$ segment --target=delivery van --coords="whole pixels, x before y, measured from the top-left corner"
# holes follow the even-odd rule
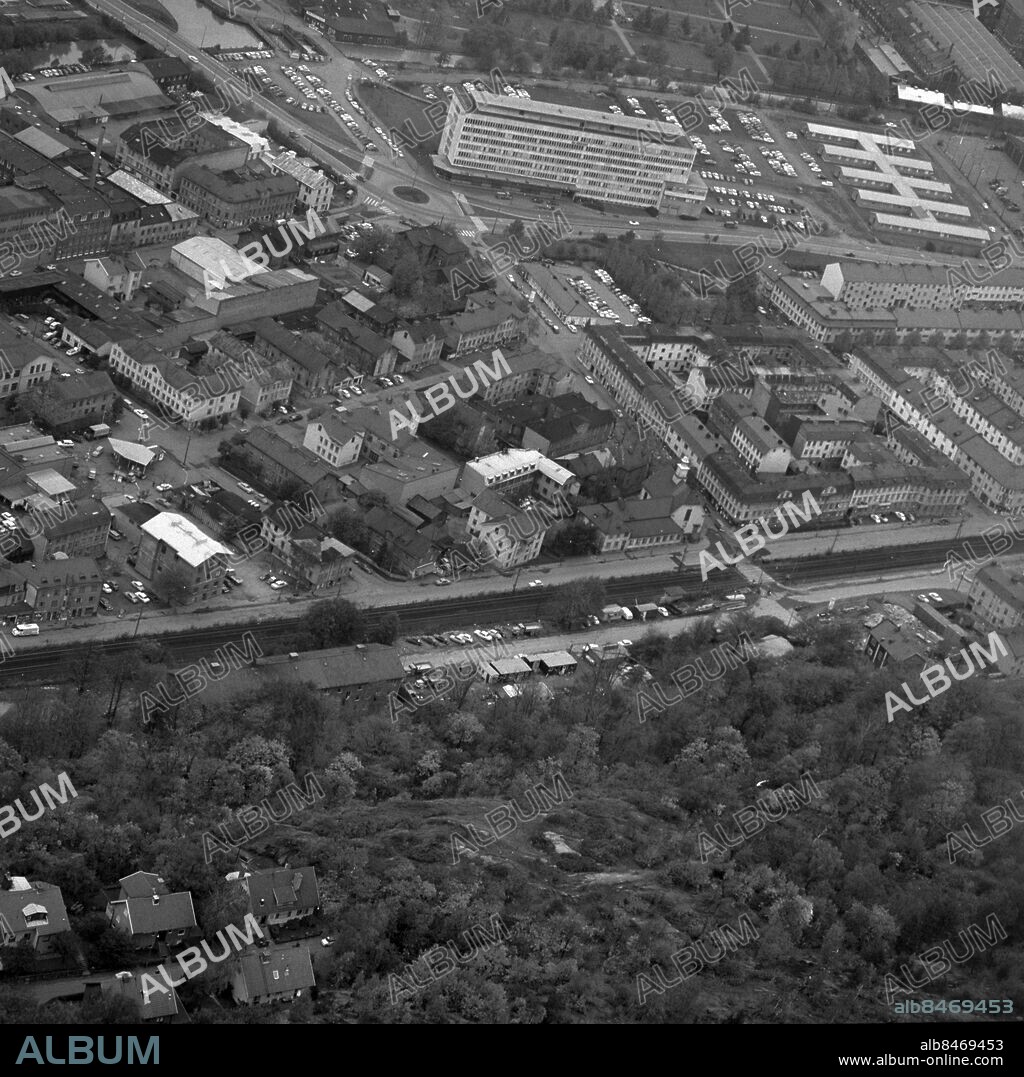
[[[12,634],[16,636],[32,636],[39,635],[39,628],[38,624],[30,623],[19,624],[12,627]]]

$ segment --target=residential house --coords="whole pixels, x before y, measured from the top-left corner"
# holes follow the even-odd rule
[[[346,312],[344,303],[339,300],[321,309],[317,315],[317,323],[324,337],[339,350],[340,361],[368,375],[375,377],[388,374],[394,370],[397,357],[397,350],[389,338],[383,337],[358,322]]]
[[[240,1005],[256,1005],[268,1003],[293,1001],[312,988],[315,982],[309,951],[303,946],[283,948],[272,948],[243,951],[232,965],[231,991],[234,1001]]]
[[[436,322],[425,321],[416,323],[407,323],[393,330],[391,341],[399,356],[396,364],[399,371],[412,370],[433,364],[439,361],[444,343],[444,338]]]
[[[501,404],[490,409],[497,436],[507,445],[536,450],[545,456],[552,458],[606,444],[615,426],[615,413],[590,403],[581,394],[574,393],[553,397],[530,397]]]
[[[928,659],[930,648],[925,644],[910,630],[884,618],[878,625],[870,629],[864,650],[876,668],[883,668],[889,665],[899,665],[906,662],[922,664]]]
[[[106,372],[99,371],[74,376],[67,379],[53,379],[35,389],[28,397],[28,404],[34,417],[43,424],[44,428],[58,434],[85,429],[89,426],[111,420],[114,403],[119,394]]]
[[[0,890],[0,947],[14,947],[26,941],[35,953],[45,954],[54,951],[57,937],[71,931],[60,887],[41,881],[31,881],[21,876],[7,876],[9,889]]]
[[[485,559],[506,570],[516,568],[529,563],[539,556],[550,518],[543,514],[529,511],[533,506],[523,503],[517,504],[493,490],[483,490],[472,497],[472,507],[467,525],[467,534],[472,542],[480,548]]]
[[[223,361],[221,366],[222,376],[239,385],[240,393],[239,411],[244,415],[255,414],[267,415],[279,404],[283,404],[290,399],[293,381],[290,369],[284,362],[270,360],[265,356],[258,355],[253,348],[228,332],[219,332],[209,340],[207,354],[212,358]]]
[[[240,452],[248,467],[261,476],[268,486],[277,487],[296,484],[304,490],[309,490],[322,504],[337,498],[340,489],[336,477],[322,460],[305,449],[294,446],[266,427],[256,426],[246,436],[246,441],[239,446]]]
[[[444,552],[444,546],[440,546],[435,542],[436,529],[419,530],[419,519],[402,508],[377,505],[363,513],[363,521],[367,528],[371,543],[369,557],[390,572],[403,573],[414,579],[435,571],[438,557]]]
[[[282,523],[272,512],[261,516],[261,537],[267,542],[267,551],[272,560],[290,576],[301,581],[313,591],[330,589],[351,578],[356,551],[323,531],[319,526],[309,523],[296,528],[290,517]]]
[[[175,512],[161,512],[141,525],[142,536],[136,556],[136,565],[140,574],[150,579],[159,591],[166,588],[171,604],[188,605],[209,600],[221,594],[229,549],[205,533],[187,517]]]
[[[77,501],[65,503],[59,507],[61,511],[51,514],[44,512],[36,513],[34,518],[40,526],[28,535],[32,543],[36,560],[53,560],[58,553],[63,554],[68,558],[100,558],[105,556],[112,516],[110,511],[99,499],[85,498]]]
[[[354,462],[359,458],[363,445],[364,435],[362,431],[351,425],[342,416],[332,413],[327,413],[307,426],[302,446],[336,469],[344,467]]]
[[[465,312],[440,319],[439,325],[444,335],[447,351],[456,357],[478,349],[502,347],[517,340],[524,334],[527,317],[511,304],[490,293],[478,292],[468,297]]]
[[[701,500],[696,491],[689,491],[691,498],[679,505],[670,497],[624,500],[580,507],[576,518],[591,525],[597,532],[600,553],[625,550],[647,549],[660,546],[674,545],[699,536],[704,516]]]
[[[203,370],[191,371],[184,365],[157,351],[140,338],[129,342],[116,342],[112,345],[109,359],[110,369],[125,380],[135,391],[152,401],[167,415],[179,419],[187,429],[192,429],[201,422],[230,416],[237,411],[240,400],[240,388],[228,378],[218,376],[211,360]]]
[[[93,988],[98,989],[100,994],[109,997],[122,997],[136,1006],[140,1020],[145,1022],[174,1023],[175,1018],[185,1019],[186,1015],[173,985],[166,982],[157,969],[145,970],[164,990],[143,990],[141,975],[128,971],[117,972],[112,978],[93,983],[85,982],[85,999],[89,998]]]
[[[466,262],[470,254],[469,247],[452,232],[445,231],[435,225],[425,225],[410,228],[397,234],[386,265],[391,270],[408,254],[413,254],[425,271],[446,272]]]
[[[27,582],[22,574],[10,566],[0,562],[0,619],[4,624],[15,623],[19,621],[30,621],[33,608],[24,600]]]
[[[311,866],[294,868],[281,868],[245,873],[234,879],[227,877],[245,893],[249,911],[260,925],[276,926],[313,915],[319,905],[320,901],[315,869]]]
[[[968,598],[973,612],[996,629],[1011,630],[1019,628],[1024,620],[1024,576],[1019,572],[1004,567],[995,562],[986,565],[976,571],[968,593]]]
[[[134,297],[141,283],[146,264],[139,254],[133,252],[121,258],[108,255],[98,258],[86,258],[84,268],[84,279],[108,296],[123,302],[130,302]]]
[[[17,570],[25,580],[25,601],[32,607],[34,620],[38,623],[93,616],[97,613],[103,579],[96,558],[80,556],[19,566]]]
[[[170,893],[163,879],[153,873],[138,871],[119,880],[120,887],[118,897],[107,904],[106,915],[113,929],[126,937],[134,949],[150,949],[159,945],[170,949],[187,943],[199,935],[191,893],[187,891]]]
[[[270,318],[262,318],[254,323],[253,350],[273,361],[281,361],[288,370],[294,382],[313,394],[329,391],[342,378],[342,370],[335,358],[324,350],[330,346],[319,334],[292,332]]]
[[[20,334],[8,323],[0,322],[0,399],[5,399],[40,386],[50,380],[55,352],[49,346],[26,335]]]

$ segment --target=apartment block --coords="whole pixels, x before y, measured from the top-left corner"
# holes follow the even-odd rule
[[[968,597],[973,612],[998,630],[1011,630],[1020,627],[1024,619],[1024,578],[1019,571],[1014,571],[993,562],[978,569],[971,584]]]

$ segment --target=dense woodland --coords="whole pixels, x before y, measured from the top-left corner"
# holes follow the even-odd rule
[[[898,671],[875,671],[858,652],[849,629],[826,627],[784,659],[754,658],[640,723],[635,688],[602,667],[582,666],[571,686],[552,679],[553,700],[529,690],[520,700],[486,705],[473,687],[399,716],[355,711],[313,691],[281,683],[254,691],[229,678],[144,726],[133,700],[142,683],[167,675],[157,644],[122,660],[125,689],[115,719],[106,716],[117,671],[83,662],[60,692],[4,692],[13,705],[0,718],[0,804],[67,770],[79,797],[5,839],[3,870],[61,885],[80,947],[93,968],[118,968],[125,959],[94,906],[97,889],[138,867],[159,872],[171,887],[192,890],[201,926],[209,933],[235,916],[219,881],[234,864],[219,854],[204,865],[200,834],[312,770],[328,796],[248,846],[283,861],[316,865],[324,908],[322,927],[338,944],[316,957],[317,997],[256,1018],[286,1022],[881,1022],[897,1019],[885,1000],[885,977],[920,953],[995,914],[1009,937],[912,997],[1024,999],[1022,827],[949,861],[947,835],[968,825],[981,837],[981,811],[1021,795],[1024,749],[1019,682],[970,679],[890,725],[884,695],[904,678]],[[756,637],[782,626],[741,616],[725,633],[704,621],[674,637],[638,637],[634,652],[672,698],[672,671],[701,656],[744,630]],[[638,1002],[637,978],[658,963],[673,979],[672,953],[746,914],[759,937],[677,986]],[[511,934],[450,974],[393,1002],[388,976],[497,915]],[[733,813],[807,773],[822,795],[733,848],[701,856],[698,836],[719,824],[734,835]],[[526,790],[561,774],[572,796],[480,850],[453,857],[453,835],[489,833],[487,813],[515,799],[528,816]],[[63,1005],[39,1010],[12,983],[0,987],[0,1020],[118,1020],[117,1007]],[[251,1014],[202,1004],[219,982],[200,979],[182,988],[183,1002],[203,1020],[246,1021]]]

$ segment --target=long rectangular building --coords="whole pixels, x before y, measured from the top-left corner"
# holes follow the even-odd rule
[[[707,187],[690,177],[696,151],[677,126],[657,120],[620,115],[493,93],[474,88],[457,90],[452,99],[435,164],[441,173],[453,177],[492,180],[558,190],[583,199],[681,213],[702,205]]]

